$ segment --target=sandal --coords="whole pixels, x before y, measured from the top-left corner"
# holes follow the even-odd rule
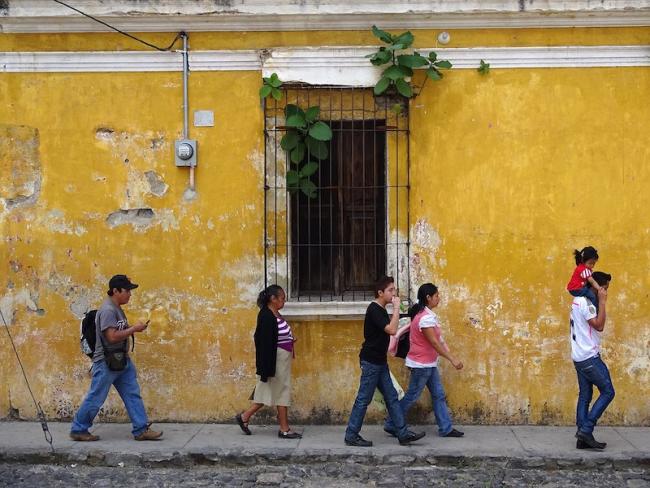
[[[252,435],[252,433],[248,427],[248,422],[243,421],[241,413],[240,413],[235,416],[235,419],[241,429],[244,433],[246,435]]]
[[[302,435],[299,433],[291,431],[291,430],[284,432],[281,430],[278,431],[278,436],[279,438],[290,439],[301,439]]]

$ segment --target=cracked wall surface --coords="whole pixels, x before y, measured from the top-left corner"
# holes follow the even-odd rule
[[[152,420],[223,421],[247,405],[254,381],[255,298],[263,284],[264,154],[263,114],[258,96],[260,72],[194,72],[190,78],[191,106],[215,110],[215,128],[190,128],[200,147],[196,194],[187,199],[188,171],[173,164],[173,141],[182,134],[182,92],[178,73],[5,73],[0,80],[0,309],[7,319],[36,394],[49,417],[68,420],[88,390],[88,362],[78,346],[79,318],[102,301],[110,275],[125,272],[140,285],[126,309],[129,320],[152,319],[148,331],[138,336],[135,353],[146,405]],[[592,244],[602,253],[598,267],[614,274],[603,354],[611,368],[618,395],[603,420],[607,423],[648,425],[650,386],[650,330],[647,326],[650,222],[647,214],[650,165],[647,137],[650,76],[648,68],[570,69],[494,70],[485,78],[470,70],[448,72],[442,82],[428,85],[411,104],[409,228],[396,229],[401,239],[410,236],[411,287],[430,280],[440,286],[442,301],[439,310],[447,341],[467,365],[461,373],[440,365],[450,407],[457,422],[572,424],[577,386],[569,356],[568,329],[569,295],[563,290],[573,267],[572,248]],[[297,342],[292,419],[309,422],[346,422],[358,384],[362,320],[292,321]],[[192,45],[206,49],[264,47],[287,44],[373,43],[370,33],[279,34],[196,35]],[[457,34],[466,45],[598,44],[609,39],[602,30],[536,32],[525,30]],[[0,333],[0,417],[34,419],[34,410],[5,334]],[[45,43],[53,50],[133,48],[126,41],[103,34],[60,36],[2,36],[2,49],[36,50]],[[112,392],[99,419],[126,419],[120,398]],[[432,422],[429,399],[423,397],[414,408],[411,420]],[[626,43],[645,39],[638,29],[616,29]],[[402,362],[391,360],[391,366],[402,384],[409,379]],[[379,421],[384,413],[371,407],[368,421]]]

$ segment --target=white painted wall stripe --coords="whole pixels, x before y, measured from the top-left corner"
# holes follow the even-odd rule
[[[371,66],[365,56],[374,51],[376,47],[315,47],[311,48],[283,48],[260,51],[251,50],[215,51],[191,51],[190,56],[190,70],[195,71],[218,71],[261,70],[265,76],[276,71],[283,81],[300,81],[318,84],[340,84],[358,86],[368,86],[376,82],[382,69]],[[424,53],[434,49],[441,59],[449,59],[456,69],[475,69],[483,58],[494,69],[529,68],[596,67],[650,66],[650,46],[640,46],[574,46],[552,47],[492,47],[420,49]],[[182,55],[178,52],[130,51],[100,52],[0,52],[0,72],[143,72],[182,71]]]

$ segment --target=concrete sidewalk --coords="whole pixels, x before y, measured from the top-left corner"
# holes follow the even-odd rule
[[[296,426],[295,430],[303,433],[303,440],[286,440],[277,438],[277,426],[251,425],[252,436],[244,436],[236,424],[193,424],[159,423],[152,427],[164,431],[164,440],[155,442],[138,442],[133,440],[129,424],[97,424],[92,432],[101,436],[98,442],[73,442],[68,436],[70,423],[51,422],[49,426],[54,439],[54,453],[45,442],[40,424],[32,422],[0,422],[0,462],[83,464],[106,466],[142,465],[147,466],[186,466],[200,464],[246,465],[272,463],[356,462],[368,464],[432,465],[476,465],[486,462],[503,462],[511,466],[526,468],[610,465],[614,467],[650,466],[650,427],[597,427],[597,440],[608,442],[605,451],[579,450],[575,449],[575,428],[540,426],[457,426],[466,433],[464,438],[454,439],[441,438],[436,435],[434,426],[413,426],[414,431],[425,430],[428,436],[410,446],[400,446],[397,440],[385,434],[379,425],[365,425],[361,435],[374,442],[373,448],[357,448],[344,446],[344,426]]]

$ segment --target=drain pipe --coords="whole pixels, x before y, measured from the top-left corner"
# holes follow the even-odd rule
[[[193,199],[195,196],[195,169],[197,162],[197,144],[195,140],[189,139],[189,113],[188,90],[189,61],[188,42],[188,34],[182,31],[180,35],[183,40],[183,139],[175,141],[175,152],[176,166],[185,166],[189,167],[189,185],[185,193],[185,199]]]

